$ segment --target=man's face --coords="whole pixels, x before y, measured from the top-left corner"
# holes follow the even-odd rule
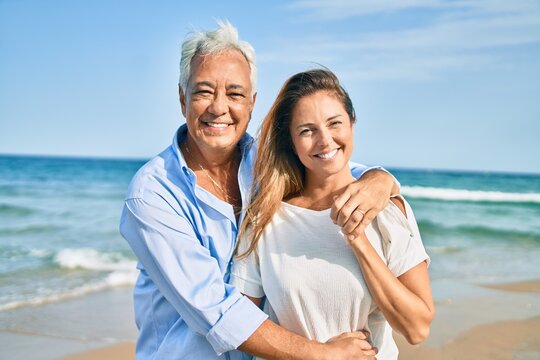
[[[252,86],[250,78],[250,68],[246,58],[238,51],[232,50],[214,55],[198,55],[193,58],[191,66],[191,73],[186,89],[180,89],[180,100],[183,114],[186,119],[189,134],[201,151],[230,151],[237,145],[247,128],[255,101],[255,95],[252,95]]]

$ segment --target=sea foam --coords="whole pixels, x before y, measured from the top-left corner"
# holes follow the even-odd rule
[[[491,202],[531,203],[540,203],[540,193],[516,193],[489,191],[481,191],[445,188],[424,187],[414,186],[403,186],[401,190],[403,195],[411,198],[428,199],[451,201]]]
[[[71,299],[112,288],[127,286],[131,286],[135,283],[138,273],[135,268],[130,271],[116,271],[109,274],[103,279],[80,286],[67,291],[39,296],[22,300],[9,302],[4,304],[0,304],[0,312],[30,306],[37,306]]]
[[[67,248],[58,252],[55,258],[55,262],[61,267],[69,269],[74,269],[78,268],[82,269],[98,271],[128,271],[135,268],[136,262],[125,257],[121,254],[112,252],[107,253],[103,253],[91,248]]]
[[[48,289],[42,288],[35,296],[24,299],[7,302],[0,305],[0,311],[12,310],[23,307],[32,306],[37,306],[49,303],[57,302],[83,296],[115,287],[131,286],[135,283],[138,273],[135,261],[115,252],[100,252],[91,248],[67,248],[60,251],[54,256],[53,260],[56,265],[68,270],[75,269],[82,269],[97,272],[106,272],[97,279],[88,283],[66,290],[56,291],[50,288]],[[37,257],[46,257],[52,255],[50,251],[42,249],[31,249],[31,255]]]

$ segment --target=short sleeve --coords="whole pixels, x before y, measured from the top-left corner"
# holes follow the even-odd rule
[[[383,243],[383,250],[389,268],[396,277],[400,276],[423,261],[427,261],[429,266],[430,259],[424,248],[420,234],[412,209],[408,203],[401,195],[400,198],[404,201],[407,218],[394,203],[390,201],[386,208],[377,215],[377,225],[382,237]]]
[[[235,256],[233,262],[231,274],[230,283],[236,287],[243,294],[251,297],[260,298],[264,297],[265,294],[263,289],[260,270],[260,265],[257,251],[253,251],[246,256]],[[247,235],[239,239],[239,243],[237,253],[240,255],[244,254],[249,247],[251,236]]]

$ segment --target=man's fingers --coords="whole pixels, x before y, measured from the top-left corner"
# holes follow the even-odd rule
[[[343,333],[332,338],[330,339],[333,340],[337,340],[349,338],[355,338],[361,340],[366,340],[369,336],[369,332],[365,331],[354,331],[356,332],[351,332]]]
[[[344,191],[341,195],[337,196],[334,200],[334,202],[331,208],[330,216],[334,223],[337,223],[338,219],[338,217],[343,207],[347,202],[351,196],[349,192],[348,191]]]
[[[359,343],[360,347],[364,353],[368,353],[369,351],[373,351],[372,355],[375,355],[376,353],[376,352],[372,350],[374,349],[371,343],[366,340],[361,340],[357,343]]]

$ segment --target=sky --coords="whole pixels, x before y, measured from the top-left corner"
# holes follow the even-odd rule
[[[357,115],[353,161],[392,168],[407,168],[540,173],[540,1],[479,0],[475,1],[412,0],[252,1],[208,1],[204,2],[97,0],[0,0],[0,154],[20,154],[148,159],[170,144],[175,131],[184,121],[180,111],[177,89],[181,42],[189,31],[216,28],[216,19],[227,19],[237,27],[241,38],[251,43],[256,50],[258,67],[258,96],[249,131],[253,136],[284,81],[294,73],[323,65],[336,73],[351,96]]]

